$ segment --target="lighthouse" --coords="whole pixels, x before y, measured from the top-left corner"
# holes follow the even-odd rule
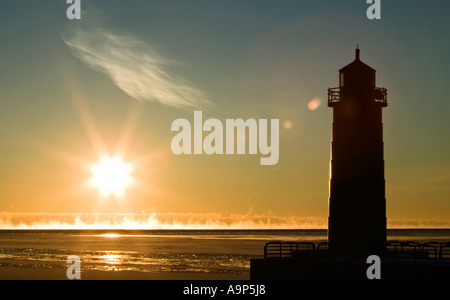
[[[355,60],[346,66],[339,70],[339,87],[328,89],[328,105],[333,111],[329,197],[328,241],[330,250],[338,254],[353,256],[362,256],[381,253],[386,249],[386,210],[382,110],[387,104],[387,89],[376,87],[376,71],[361,61],[359,47],[355,52]]]
[[[328,242],[298,241],[270,241],[264,245],[264,259],[250,259],[250,279],[255,280],[368,279],[373,279],[374,272],[383,279],[441,279],[450,278],[450,266],[448,262],[450,242],[443,242],[387,241],[386,230],[386,208],[382,111],[387,105],[387,90],[376,86],[376,71],[361,61],[359,48],[356,48],[354,61],[339,70],[339,87],[328,89],[328,106],[332,108],[333,115],[331,153],[329,197]]]

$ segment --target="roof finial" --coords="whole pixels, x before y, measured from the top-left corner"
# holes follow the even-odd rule
[[[359,44],[357,44],[356,55],[355,56],[355,60],[359,61],[360,59],[360,55]]]

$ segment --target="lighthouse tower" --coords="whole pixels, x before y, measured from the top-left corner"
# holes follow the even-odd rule
[[[362,256],[380,253],[385,250],[386,240],[386,211],[383,140],[382,108],[387,106],[387,89],[376,87],[376,71],[360,61],[360,51],[357,47],[354,61],[343,68],[339,70],[339,87],[328,89],[328,106],[333,108],[332,140],[329,201],[328,240],[330,250],[338,254],[354,256]]]

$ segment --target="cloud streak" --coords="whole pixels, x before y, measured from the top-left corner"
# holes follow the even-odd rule
[[[115,33],[96,22],[87,22],[72,26],[63,33],[63,39],[70,48],[73,55],[78,58],[88,66],[93,69],[108,75],[116,85],[128,95],[138,100],[155,102],[174,107],[190,107],[201,108],[211,103],[202,92],[194,87],[187,81],[171,74],[166,70],[174,62],[161,56],[148,44],[130,33]]]

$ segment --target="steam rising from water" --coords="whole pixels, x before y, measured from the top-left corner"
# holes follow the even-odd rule
[[[199,213],[194,214],[188,213],[168,213],[158,214],[154,213],[126,214],[104,214],[96,213],[76,214],[68,213],[64,214],[54,213],[14,213],[4,212],[0,214],[0,229],[323,229],[327,226],[325,218],[313,217],[276,217],[260,215],[225,215],[213,213],[207,213],[203,214]]]
[[[252,214],[248,215],[233,214],[227,215],[216,213],[115,213],[28,213],[0,212],[0,229],[124,229],[241,229],[327,229],[327,219],[320,217],[282,217]],[[446,220],[392,219],[388,219],[388,228],[450,228],[450,221]]]

